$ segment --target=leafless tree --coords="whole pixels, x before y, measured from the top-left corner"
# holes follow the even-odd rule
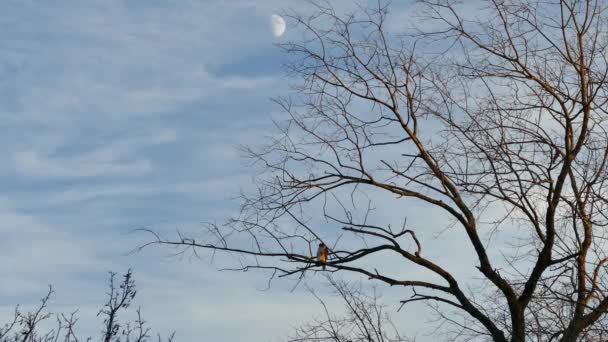
[[[35,308],[28,312],[21,311],[18,305],[15,309],[12,320],[0,328],[0,342],[78,342],[79,340],[74,330],[78,321],[77,310],[69,314],[59,313],[52,313],[48,311],[48,303],[53,293],[53,289],[49,286],[47,294],[41,299],[41,303]],[[128,270],[124,275],[120,284],[116,284],[116,273],[110,272],[108,299],[97,315],[103,317],[103,327],[101,340],[108,342],[143,342],[152,341],[151,331],[142,317],[140,309],[136,309],[137,319],[131,323],[119,319],[118,314],[126,310],[130,305],[136,294],[136,289],[132,271]],[[44,324],[48,325],[48,320],[56,320],[54,328],[46,329]],[[175,332],[166,339],[170,342],[174,340]],[[159,342],[163,341],[161,335],[153,337]],[[91,336],[85,341],[92,341]]]
[[[327,272],[355,272],[377,281],[415,291],[403,304],[418,301],[429,302],[454,329],[450,340],[537,341],[599,341],[607,339],[605,315],[608,308],[606,234],[608,199],[606,177],[608,154],[608,88],[606,0],[496,0],[484,1],[418,0],[417,27],[392,36],[387,29],[388,5],[362,6],[351,13],[339,14],[326,2],[311,2],[314,12],[306,16],[296,13],[289,16],[302,37],[280,45],[290,57],[289,74],[296,82],[294,96],[276,99],[290,119],[277,123],[277,132],[264,147],[247,151],[265,171],[257,178],[257,192],[244,196],[242,215],[222,225],[209,225],[210,237],[167,239],[159,236],[152,242],[173,245],[181,249],[227,251],[243,257],[242,271],[253,268],[271,270],[274,276],[303,276],[305,272],[322,270],[315,257],[316,246],[321,242],[330,248]],[[400,206],[418,203],[445,213],[468,243],[455,247],[474,253],[483,291],[469,291],[470,280],[457,277],[442,259],[425,254],[434,242],[420,239],[422,227],[403,225],[401,229],[375,222],[371,210],[387,202],[373,202],[382,191],[394,195]],[[365,263],[378,254],[395,256],[405,263],[434,274],[434,280],[395,277]],[[503,229],[516,237],[518,241],[490,241],[491,232]],[[323,215],[327,222],[321,230],[314,218]],[[369,205],[361,209],[361,202],[369,197]]]
[[[297,328],[289,342],[370,342],[410,342],[414,340],[403,337],[387,313],[385,306],[380,303],[380,299],[375,288],[368,291],[362,288],[361,284],[355,284],[327,277],[329,283],[345,305],[345,313],[341,315],[334,314],[328,304],[313,289],[309,290],[319,302],[323,310],[322,317],[317,317],[312,321]]]

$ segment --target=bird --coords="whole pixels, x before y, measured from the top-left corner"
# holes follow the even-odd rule
[[[327,246],[323,243],[320,243],[318,247],[317,255],[318,263],[322,265],[322,269],[325,270],[328,256],[328,250]]]

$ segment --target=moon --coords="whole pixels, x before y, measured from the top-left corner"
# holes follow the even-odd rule
[[[272,14],[270,19],[270,23],[272,32],[275,37],[280,37],[285,33],[286,29],[286,24],[285,20],[281,16],[274,14]]]

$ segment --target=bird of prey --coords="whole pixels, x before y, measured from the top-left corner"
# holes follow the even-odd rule
[[[328,250],[327,246],[323,243],[320,243],[318,247],[317,255],[318,263],[322,265],[323,270],[325,270],[328,256]]]

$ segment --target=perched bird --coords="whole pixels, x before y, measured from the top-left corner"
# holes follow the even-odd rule
[[[318,263],[322,265],[323,270],[325,270],[328,256],[328,250],[327,246],[323,243],[320,243],[318,247],[317,255]]]

